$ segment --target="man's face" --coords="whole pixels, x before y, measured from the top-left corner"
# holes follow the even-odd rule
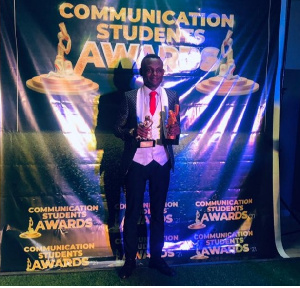
[[[159,86],[163,79],[164,72],[163,65],[162,61],[160,59],[152,58],[147,58],[149,59],[145,59],[145,65],[142,67],[141,74],[143,78],[144,85],[148,87],[149,89],[154,90]]]

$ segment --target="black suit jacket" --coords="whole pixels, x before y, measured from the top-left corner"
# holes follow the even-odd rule
[[[115,126],[115,136],[121,138],[124,142],[124,149],[121,164],[121,172],[123,177],[125,176],[133,159],[133,158],[138,147],[136,139],[129,132],[132,128],[136,128],[138,124],[136,107],[137,99],[137,93],[138,89],[137,89],[126,92],[121,102],[119,113],[117,119]],[[165,89],[167,94],[168,100],[168,109],[175,111],[175,104],[179,104],[179,99],[176,92],[169,89]],[[172,145],[169,144],[164,144],[170,156],[171,166],[174,171],[174,157]],[[178,114],[177,119],[178,123],[180,123],[180,118]],[[164,143],[166,143],[165,139],[162,139]]]

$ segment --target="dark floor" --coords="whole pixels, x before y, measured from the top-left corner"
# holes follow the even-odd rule
[[[238,286],[300,286],[300,275],[299,271],[300,265],[300,258],[278,259],[270,260],[257,260],[223,263],[215,263],[173,266],[177,273],[175,277],[164,276],[157,271],[146,267],[137,267],[129,279],[121,280],[117,275],[117,269],[115,268],[90,271],[39,273],[30,273],[18,275],[0,275],[0,286],[94,286]]]

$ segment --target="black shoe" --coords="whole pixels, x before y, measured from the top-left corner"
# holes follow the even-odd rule
[[[131,275],[133,271],[136,267],[136,263],[135,259],[131,259],[129,260],[125,260],[125,262],[123,266],[120,270],[119,272],[119,276],[121,279],[125,279],[127,278]]]
[[[156,259],[152,259],[150,258],[149,264],[149,268],[153,268],[158,270],[161,273],[168,276],[175,276],[176,274],[175,270],[168,266],[168,265],[162,258]]]

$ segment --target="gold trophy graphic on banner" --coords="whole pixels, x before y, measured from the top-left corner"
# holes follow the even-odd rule
[[[196,249],[196,254],[190,257],[190,259],[197,260],[204,260],[209,258],[208,256],[203,254],[200,249],[200,242],[198,239],[197,243],[192,243],[197,246]]]
[[[218,75],[202,81],[196,85],[196,89],[200,92],[206,94],[214,93],[215,95],[222,96],[239,96],[244,95],[258,91],[260,85],[254,81],[238,75],[234,75],[234,71],[236,66],[235,61],[233,55],[233,41],[232,37],[233,31],[229,29],[225,38],[222,43],[221,48],[221,61],[223,61],[219,66],[219,73]],[[210,62],[209,57],[212,55],[204,53],[201,56],[201,63],[206,63]]]
[[[65,24],[63,22],[59,24],[60,32],[58,33],[58,37],[57,54],[54,63],[55,71],[51,71],[47,74],[36,76],[26,82],[27,87],[37,92],[42,93],[49,93],[53,95],[77,95],[81,93],[85,93],[94,92],[98,90],[99,86],[98,84],[80,75],[76,75],[74,72],[72,63],[64,57],[69,54],[71,50],[71,40],[70,36],[67,31]]]
[[[27,264],[26,271],[32,271],[32,264],[29,258],[27,258]]]
[[[28,229],[27,231],[20,234],[19,237],[22,238],[28,238],[30,239],[35,238],[39,238],[41,235],[42,234],[38,232],[33,229],[33,225],[34,223],[32,218],[30,216],[29,221]]]
[[[201,229],[206,227],[205,223],[204,225],[203,222],[204,221],[199,220],[200,216],[200,212],[197,210],[196,212],[195,223],[192,224],[187,227],[190,229]]]

